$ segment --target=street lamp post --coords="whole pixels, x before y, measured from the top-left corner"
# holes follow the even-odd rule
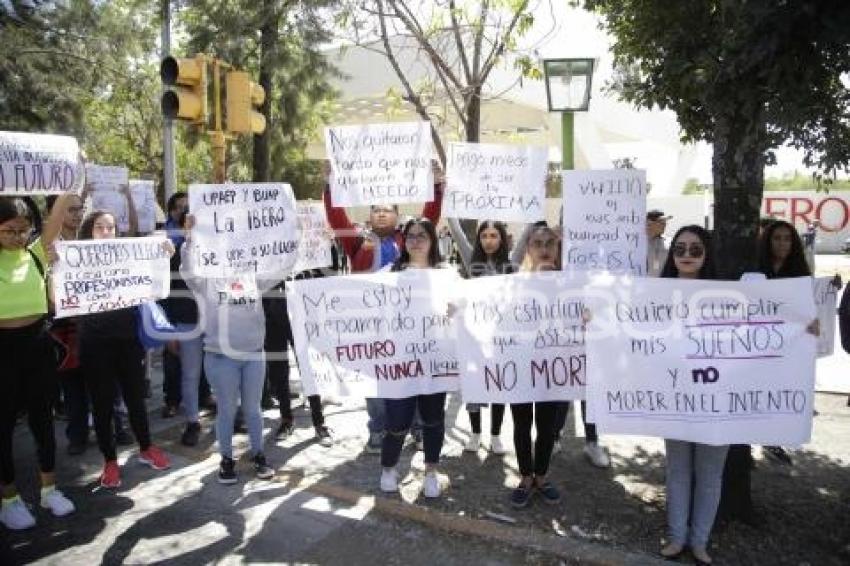
[[[594,60],[590,58],[563,59],[547,59],[543,61],[548,108],[549,112],[560,112],[562,117],[562,169],[567,170],[574,169],[574,112],[588,111],[594,65]]]

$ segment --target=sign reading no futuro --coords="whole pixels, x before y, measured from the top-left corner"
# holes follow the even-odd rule
[[[432,143],[429,122],[410,122],[329,127],[325,129],[325,143],[332,170],[330,186],[333,205],[342,207],[419,202],[429,202],[433,200]]]
[[[429,269],[293,281],[287,284],[287,303],[298,358],[301,362],[306,394],[392,398],[404,398],[416,395],[458,390],[459,381],[452,320],[447,313],[451,289],[458,284],[457,275],[451,270]]]
[[[105,239],[77,241],[56,241],[55,247],[58,258],[53,267],[53,288],[56,318],[75,316],[120,309],[163,298],[168,295],[170,287],[170,256],[165,247],[166,238],[153,236],[140,238]]]
[[[57,194],[80,191],[85,177],[83,165],[80,159],[78,143],[75,138],[66,136],[0,131],[0,195],[14,195]]]
[[[464,282],[464,305],[458,327],[458,353],[462,376],[462,397],[465,402],[494,403],[515,403],[583,399],[585,390],[585,341],[582,320],[584,281],[569,281],[559,272],[538,272],[485,277]]]
[[[805,330],[816,317],[811,278],[731,282],[636,278],[628,283],[611,278],[607,281],[597,280],[589,287],[587,300],[593,316],[587,330],[587,381],[588,419],[598,424],[600,433],[645,435],[717,445],[728,444],[798,445],[807,442],[811,437],[816,338]]]
[[[565,272],[598,272],[605,271],[614,274],[646,275],[647,238],[645,225],[646,207],[646,190],[645,171],[634,169],[616,169],[612,170],[563,171],[564,216],[563,224],[562,263]]]
[[[226,277],[239,274],[284,275],[294,267],[298,253],[298,234],[296,204],[290,185],[281,183],[245,183],[241,184],[199,184],[189,186],[189,206],[195,219],[192,238],[196,251],[191,269],[196,276],[211,277]]]
[[[452,143],[449,147],[449,157],[447,169],[447,188],[443,204],[444,215],[450,217],[530,223],[544,218],[545,186],[548,163],[547,148],[515,145],[464,143]]]

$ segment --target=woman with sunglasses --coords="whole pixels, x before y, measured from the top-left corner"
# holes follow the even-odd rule
[[[667,517],[670,542],[659,551],[665,559],[676,559],[688,545],[697,564],[711,564],[711,559],[706,550],[711,530],[719,504],[723,469],[729,445],[716,446],[693,442],[665,439]],[[708,232],[700,226],[692,225],[680,228],[673,238],[668,256],[660,274],[661,278],[700,279],[715,279],[715,271]]]
[[[398,474],[396,469],[405,439],[411,427],[417,407],[421,417],[424,457],[426,472],[423,484],[423,493],[426,498],[438,498],[442,492],[437,473],[437,468],[445,434],[445,391],[399,399],[386,399],[386,433],[383,438],[381,450],[382,472],[379,485],[383,492],[394,493],[398,491]],[[402,232],[402,248],[398,259],[392,264],[391,271],[437,268],[441,264],[436,231],[432,222],[425,217],[408,221]]]
[[[62,222],[74,196],[62,195],[54,206],[40,236],[30,243],[35,222],[34,211],[20,198],[0,197],[0,356],[4,360],[3,377],[4,389],[0,399],[0,490],[2,497],[0,520],[8,529],[19,530],[35,526],[35,519],[21,498],[16,487],[13,453],[14,428],[19,412],[25,408],[30,430],[36,443],[40,481],[40,506],[51,511],[54,516],[68,515],[75,510],[74,506],[55,486],[55,442],[51,403],[56,359],[46,325],[48,309],[47,276],[48,256],[47,251],[60,233]]]

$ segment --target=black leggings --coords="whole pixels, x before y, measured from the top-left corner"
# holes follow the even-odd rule
[[[85,341],[80,345],[81,364],[91,398],[95,429],[99,447],[106,461],[117,460],[117,455],[113,427],[114,403],[117,392],[116,386],[120,386],[120,390],[127,408],[130,425],[142,451],[147,450],[151,444],[145,397],[144,351],[137,340],[116,340]]]
[[[267,355],[266,376],[274,390],[279,402],[279,408],[282,422],[293,422],[290,394],[290,367],[287,349],[290,344],[294,347],[291,325],[288,315],[285,295],[276,288],[267,293],[263,300],[266,322],[265,350]],[[311,395],[307,397],[310,408],[312,421],[314,428],[324,426],[324,418],[320,395]]]
[[[581,400],[581,414],[584,427],[586,443],[594,443],[598,442],[598,435],[595,423],[588,423],[586,419],[587,411],[586,402]],[[558,413],[556,417],[556,438],[560,437],[565,426],[571,403],[573,402],[559,402]]]
[[[55,441],[52,415],[51,398],[55,389],[56,354],[44,321],[40,321],[24,327],[13,329],[0,329],[0,357],[3,361],[2,380],[3,392],[0,396],[0,484],[11,485],[15,480],[13,449],[13,436],[18,413],[26,409],[29,427],[36,442],[39,468],[42,473],[52,473],[55,467]]]
[[[547,473],[555,440],[556,432],[555,427],[558,402],[537,402],[539,403],[510,404],[511,410],[514,422],[514,445],[520,472],[523,477],[532,476],[543,476]],[[536,428],[536,439],[532,448],[531,432],[532,422]]]
[[[505,409],[505,404],[494,404],[490,405],[491,409],[491,436],[499,436],[504,415]],[[474,411],[467,409],[473,434],[481,434],[481,412],[485,405],[479,405],[478,410]]]

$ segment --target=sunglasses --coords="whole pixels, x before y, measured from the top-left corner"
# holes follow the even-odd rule
[[[701,258],[705,253],[705,248],[699,244],[690,244],[690,246],[683,244],[675,244],[672,248],[673,257],[681,258],[685,256],[686,254],[693,258]]]

